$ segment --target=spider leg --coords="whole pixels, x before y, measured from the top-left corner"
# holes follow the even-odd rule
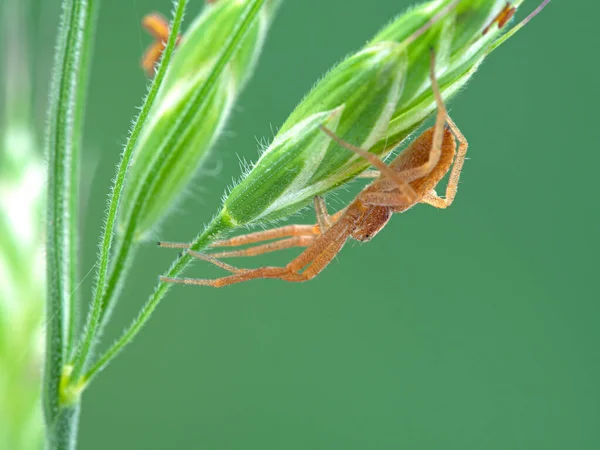
[[[370,164],[378,169],[385,176],[396,183],[401,192],[410,203],[418,200],[418,196],[412,187],[404,179],[381,160],[378,156],[352,144],[338,137],[335,133],[321,124],[320,129],[341,146],[357,154],[367,160]]]
[[[316,238],[312,244],[297,257],[284,267],[265,267],[254,269],[240,269],[222,262],[212,256],[190,251],[190,255],[209,262],[231,272],[232,275],[212,280],[205,279],[160,277],[161,282],[217,287],[221,287],[254,279],[265,278],[279,279],[290,282],[300,282],[310,280],[319,274],[331,261],[344,245],[350,234],[350,224],[337,222],[332,226],[328,232]]]
[[[443,8],[436,14],[426,23],[422,27],[418,29],[410,36],[401,42],[403,45],[407,46],[414,42],[440,20],[448,15],[447,14],[457,7],[461,0],[456,0]]]
[[[269,240],[301,236],[318,236],[320,233],[320,228],[316,225],[287,225],[282,227],[255,232],[233,237],[229,239],[216,241],[210,247],[228,247],[245,245],[257,243]]]
[[[211,253],[212,256],[220,258],[254,256],[294,247],[307,247],[321,234],[327,231],[339,218],[343,214],[344,210],[339,211],[332,216],[328,213],[325,201],[320,197],[316,196],[314,200],[316,214],[318,225],[293,225],[240,236],[223,241],[218,241],[212,244],[212,247],[236,246],[259,242],[270,239],[280,239],[280,240],[244,249],[238,250],[215,253]]]
[[[325,201],[322,197],[316,196],[314,199],[314,205],[318,226],[322,233],[326,232],[331,226],[333,222],[333,218],[329,215]]]
[[[447,116],[448,125],[459,144],[459,148],[455,157],[452,169],[449,176],[449,180],[447,185],[445,198],[440,197],[432,190],[424,194],[419,202],[431,205],[438,208],[446,208],[451,205],[456,195],[458,187],[460,175],[463,167],[468,146],[466,139],[451,118]],[[394,208],[399,207],[407,207],[412,205],[406,203],[406,199],[401,193],[395,192],[387,192],[383,190],[361,193],[361,200],[363,204],[373,206],[385,206]],[[406,172],[399,172],[400,176]]]
[[[381,176],[381,172],[380,172],[377,170],[366,170],[357,176],[357,178],[367,178],[371,179],[373,178],[377,178]]]
[[[243,273],[246,269],[241,269],[223,262],[216,258],[211,255],[206,254],[194,251],[188,251],[189,255],[198,259],[208,262],[221,268],[232,273],[236,274]]]
[[[308,247],[314,240],[316,236],[293,236],[295,237],[286,238],[276,241],[239,250],[227,251],[215,253],[211,253],[210,255],[216,258],[247,257],[259,255],[295,247]]]
[[[394,192],[370,192],[361,194],[361,202],[365,205],[371,206],[396,207],[409,206],[413,203],[407,203],[407,198],[400,193]]]
[[[404,181],[409,183],[415,180],[422,178],[430,173],[438,163],[441,157],[444,132],[444,127],[448,117],[447,111],[443,100],[435,74],[435,54],[432,49],[431,53],[430,76],[432,89],[437,106],[437,111],[432,141],[431,150],[428,156],[427,162],[417,167],[402,171],[402,177]]]
[[[211,247],[229,247],[238,246],[262,242],[268,240],[300,236],[318,236],[320,232],[318,225],[288,225],[282,227],[250,233],[223,240],[219,240],[212,243]],[[167,242],[158,242],[159,246],[165,248],[176,248],[185,249],[189,248],[189,243]]]
[[[466,153],[468,148],[468,143],[466,139],[459,129],[449,116],[447,116],[447,122],[451,129],[459,144],[459,148],[455,157],[452,169],[450,173],[446,191],[445,198],[440,197],[433,191],[430,192],[423,197],[421,202],[442,209],[449,207],[454,200],[457,192],[460,176],[465,160]]]
[[[315,237],[320,235],[322,229],[326,230],[339,219],[344,210],[339,211],[332,216],[327,212],[325,201],[319,197],[315,197],[315,208],[317,216],[317,221],[323,225],[290,225],[268,230],[261,231],[233,237],[225,240],[215,241],[211,246],[212,248],[219,247],[231,247],[252,244],[274,239],[282,239],[278,241],[245,249],[228,252],[213,253],[213,256],[221,258],[226,257],[231,257],[254,256],[283,249],[294,247],[306,247],[313,241]],[[158,245],[164,248],[169,248],[186,249],[190,247],[188,243],[160,241]]]

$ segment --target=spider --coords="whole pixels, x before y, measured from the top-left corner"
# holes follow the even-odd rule
[[[161,277],[161,282],[218,287],[222,287],[255,279],[268,278],[296,282],[307,281],[317,276],[335,257],[349,239],[365,242],[370,240],[387,224],[393,213],[403,213],[420,202],[441,209],[449,207],[454,201],[468,146],[467,141],[447,112],[435,76],[435,55],[432,49],[431,54],[430,74],[431,84],[437,107],[437,113],[434,126],[424,132],[405,150],[396,157],[388,166],[378,156],[344,141],[330,130],[322,126],[322,131],[338,144],[364,158],[376,169],[365,172],[362,176],[378,178],[363,189],[346,208],[330,216],[324,201],[321,197],[315,197],[314,202],[317,220],[316,225],[291,225],[243,235],[213,243],[211,248],[230,247],[251,244],[260,244],[245,249],[206,254],[188,250],[188,244],[159,242],[159,246],[170,248],[184,248],[192,256],[211,263],[231,273],[230,275],[215,279],[175,278]],[[253,256],[292,247],[305,247],[304,251],[284,267],[263,267],[255,269],[241,269],[228,264],[217,258]],[[500,29],[511,19],[516,9],[509,2],[483,31],[484,36],[494,24]],[[458,0],[451,4],[408,38],[408,42],[413,42],[441,17],[458,4]],[[544,0],[534,11],[508,33],[504,39],[523,27],[545,7],[551,0]],[[444,198],[437,195],[434,187],[450,172]]]
[[[160,277],[163,282],[220,287],[260,278],[274,278],[292,282],[308,281],[318,275],[333,259],[349,239],[365,242],[371,240],[389,221],[393,213],[402,213],[420,202],[439,208],[447,208],[454,200],[467,149],[467,141],[447,113],[435,76],[435,53],[431,51],[430,79],[437,106],[436,124],[421,134],[411,145],[394,159],[388,166],[376,155],[344,141],[327,128],[321,127],[322,131],[343,147],[368,160],[377,170],[368,172],[368,176],[378,178],[360,192],[356,198],[344,209],[330,217],[324,199],[315,196],[314,202],[317,219],[317,225],[292,225],[243,235],[213,243],[212,247],[226,247],[257,243],[273,239],[279,240],[240,250],[209,254],[188,250],[189,254],[231,272],[231,275],[216,279],[172,278]],[[306,248],[303,252],[284,267],[263,267],[255,269],[240,269],[225,263],[216,258],[240,256],[251,256],[298,246]],[[433,189],[450,170],[445,199],[439,197]],[[169,243],[159,243],[161,247],[186,248],[187,244]],[[458,142],[458,152],[455,137]]]

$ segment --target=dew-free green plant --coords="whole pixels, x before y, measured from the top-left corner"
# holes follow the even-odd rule
[[[334,188],[366,168],[367,164],[360,160],[351,160],[346,149],[337,149],[319,129],[320,125],[330,126],[335,125],[355,90],[345,88],[356,77],[362,77],[365,71],[379,77],[379,71],[370,65],[348,64],[387,45],[381,41],[389,34],[390,38],[402,39],[420,29],[425,31],[411,42],[391,43],[401,46],[409,56],[398,59],[421,61],[423,71],[421,80],[412,82],[415,87],[405,105],[388,100],[386,119],[395,119],[408,128],[404,131],[397,131],[392,145],[385,146],[385,137],[372,138],[371,151],[388,152],[419,126],[434,109],[434,101],[429,90],[426,62],[432,45],[446,57],[446,75],[441,77],[442,94],[447,98],[456,93],[476,70],[484,58],[528,21],[533,15],[504,35],[499,27],[488,27],[493,20],[508,4],[502,1],[491,2],[458,0],[431,2],[416,8],[392,21],[367,47],[332,70],[306,97],[279,132],[271,145],[248,173],[224,200],[222,209],[196,238],[188,245],[191,251],[201,251],[222,235],[239,227],[283,217],[297,212],[315,195]],[[84,379],[88,383],[138,334],[170,287],[167,283],[159,283],[136,319],[117,342],[104,353],[88,371]],[[304,107],[312,102],[322,108],[325,92],[342,92],[334,108],[324,111],[305,111]],[[177,278],[194,258],[187,252],[178,257],[166,274],[164,278]],[[317,181],[326,180],[326,188],[314,189],[316,170],[328,161],[337,161]],[[371,62],[386,66],[393,57],[388,50]],[[377,112],[381,108],[370,96],[370,91],[364,100]],[[259,216],[265,209],[272,208],[277,204],[276,216]],[[360,120],[372,120],[360,115],[355,118],[357,127],[365,132]],[[310,169],[310,176],[298,176],[307,165]],[[523,1],[515,1],[508,6],[516,9]],[[297,123],[289,124],[299,115],[298,110],[304,113]],[[237,212],[249,211],[247,216],[238,217]],[[323,152],[324,142],[333,149]],[[456,48],[462,48],[464,53],[452,53]],[[337,83],[330,84],[332,77],[338,76]],[[403,26],[408,27],[402,36],[399,31]],[[410,55],[413,48],[421,56]],[[392,100],[396,100],[401,95],[396,92]],[[410,67],[405,67],[405,73],[410,73]],[[348,66],[356,70],[344,71]],[[255,175],[261,182],[255,182]],[[420,39],[426,39],[422,45]],[[472,34],[463,36],[468,31]],[[312,190],[305,194],[307,188]]]
[[[48,284],[46,365],[44,399],[48,448],[75,448],[80,395],[90,378],[85,372],[88,368],[95,344],[113,304],[109,296],[118,290],[129,253],[133,250],[135,233],[155,183],[165,177],[173,155],[172,149],[199,134],[215,133],[209,120],[207,131],[198,125],[198,119],[213,99],[213,93],[223,82],[231,86],[231,75],[224,76],[225,71],[235,73],[245,65],[250,68],[263,35],[254,28],[266,0],[221,0],[220,3],[242,5],[244,8],[229,8],[229,13],[221,16],[221,24],[230,31],[219,36],[221,42],[213,42],[221,51],[207,55],[208,60],[195,59],[195,63],[205,70],[198,78],[191,76],[190,87],[179,86],[173,81],[161,92],[188,1],[180,0],[176,2],[169,38],[158,69],[126,144],[108,200],[106,221],[101,238],[96,280],[90,312],[80,337],[75,344],[67,339],[77,334],[70,294],[75,286],[69,276],[75,272],[72,246],[77,242],[72,233],[77,202],[77,188],[73,181],[74,166],[78,165],[77,159],[81,127],[79,110],[82,106],[90,43],[93,36],[95,4],[90,0],[65,0],[58,40],[56,62],[49,109],[49,127],[46,148],[48,156],[47,269]],[[128,173],[135,153],[141,159],[148,150],[153,155],[147,159],[151,167],[141,167],[142,173],[129,188],[135,193],[131,208],[125,214],[125,234],[117,244],[119,256],[113,267],[116,279],[109,293],[109,263],[121,201]],[[159,138],[145,138],[155,143],[156,147],[146,150],[148,143],[139,139],[153,133],[152,121],[160,120],[165,113],[169,117],[161,120]],[[173,115],[165,105],[173,89],[186,91],[177,95],[178,113]],[[249,51],[248,40],[258,41]],[[211,10],[222,10],[220,5],[210,5]],[[163,107],[156,101],[164,94]],[[213,138],[202,142],[205,146],[212,144]],[[274,2],[269,2],[270,11],[274,10]],[[188,151],[199,152],[194,145]],[[190,78],[189,70],[183,74]],[[187,51],[183,44],[182,55]],[[173,66],[176,71],[183,67]]]
[[[170,64],[133,154],[134,163],[128,175],[128,185],[123,194],[120,225],[123,234],[135,232],[134,238],[142,239],[149,234],[177,201],[204,158],[221,132],[236,99],[250,77],[258,60],[275,6],[274,2],[267,2],[226,66],[202,108],[195,110],[191,121],[183,124],[176,130],[175,124],[182,118],[188,103],[203,85],[217,62],[224,43],[235,27],[237,21],[246,6],[245,2],[219,1],[207,8],[198,16],[184,35]],[[144,204],[138,212],[136,203],[141,183],[156,160],[161,158],[161,152],[168,152],[167,161],[161,167],[161,171],[153,185],[150,195],[152,201]],[[135,231],[131,227],[131,215],[139,215]],[[175,136],[170,136],[175,130],[179,131]]]
[[[44,166],[33,116],[31,100],[31,67],[19,56],[27,52],[29,44],[26,31],[26,4],[10,1],[0,6],[0,13],[3,19],[0,34],[0,49],[2,71],[1,96],[5,99],[0,124],[0,414],[0,449],[38,450],[42,443],[42,416],[39,404],[41,385],[44,289],[43,245],[40,220],[43,206]]]
[[[51,449],[75,449],[81,395],[87,386],[140,331],[170,287],[160,282],[130,327],[104,354],[96,355],[95,348],[115,306],[135,250],[166,216],[192,179],[220,133],[242,88],[251,76],[279,2],[275,0],[212,0],[176,45],[188,0],[176,0],[168,43],[122,154],[107,202],[106,219],[100,239],[96,278],[86,322],[79,327],[77,289],[78,193],[81,142],[87,84],[98,0],[64,0],[48,111],[47,152],[46,271],[46,346],[43,397],[47,447]],[[386,156],[421,125],[435,109],[428,72],[431,48],[437,55],[436,75],[445,101],[458,92],[475,72],[484,58],[517,29],[504,34],[503,23],[493,20],[503,11],[519,7],[523,0],[437,0],[416,7],[391,21],[364,47],[338,64],[311,90],[290,115],[260,158],[231,190],[211,223],[191,242],[191,250],[201,251],[222,235],[237,228],[267,223],[287,217],[305,207],[314,197],[347,183],[367,168],[368,164],[333,142],[320,128],[325,126],[344,139],[381,156]],[[164,275],[171,278],[180,275],[193,258],[183,253]]]

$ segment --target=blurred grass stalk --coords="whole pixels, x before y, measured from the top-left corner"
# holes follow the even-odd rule
[[[40,405],[43,340],[42,326],[45,293],[44,279],[43,233],[41,227],[42,195],[44,184],[44,167],[32,114],[32,82],[29,64],[28,31],[26,16],[27,2],[20,0],[6,0],[2,6],[2,87],[4,99],[2,122],[0,126],[2,137],[0,152],[0,449],[23,450],[41,448],[43,424]]]

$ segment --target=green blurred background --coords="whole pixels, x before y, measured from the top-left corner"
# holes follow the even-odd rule
[[[450,104],[450,113],[470,141],[470,150],[455,205],[443,212],[423,205],[393,219],[383,232],[367,245],[350,243],[317,279],[301,284],[261,280],[224,289],[174,287],[139,338],[94,382],[84,396],[80,435],[80,449],[333,449],[600,449],[600,390],[598,273],[600,207],[597,197],[598,142],[597,23],[600,3],[554,1],[541,15],[488,59],[464,92]],[[223,191],[240,172],[238,158],[256,160],[258,140],[268,139],[321,74],[362,43],[413,1],[286,0],[274,22],[257,73],[246,89],[224,134],[188,196],[156,235],[159,239],[190,240],[217,210]],[[131,121],[148,84],[138,62],[150,39],[138,25],[145,12],[171,10],[170,0],[105,0],[101,6],[85,139],[82,276],[94,265],[107,192]],[[149,244],[140,252],[104,343],[111,343],[129,323],[175,255]],[[44,98],[57,14],[56,0],[37,0],[31,11],[40,94]],[[299,251],[234,262],[243,265],[284,264]],[[362,186],[361,181],[329,200],[334,210],[349,202]],[[187,272],[207,278],[221,273],[203,263]],[[91,275],[81,286],[84,299],[90,299]],[[294,220],[308,224],[315,219],[311,211]],[[537,4],[529,0],[518,14],[521,18]],[[195,0],[187,22],[201,9],[202,1]]]

